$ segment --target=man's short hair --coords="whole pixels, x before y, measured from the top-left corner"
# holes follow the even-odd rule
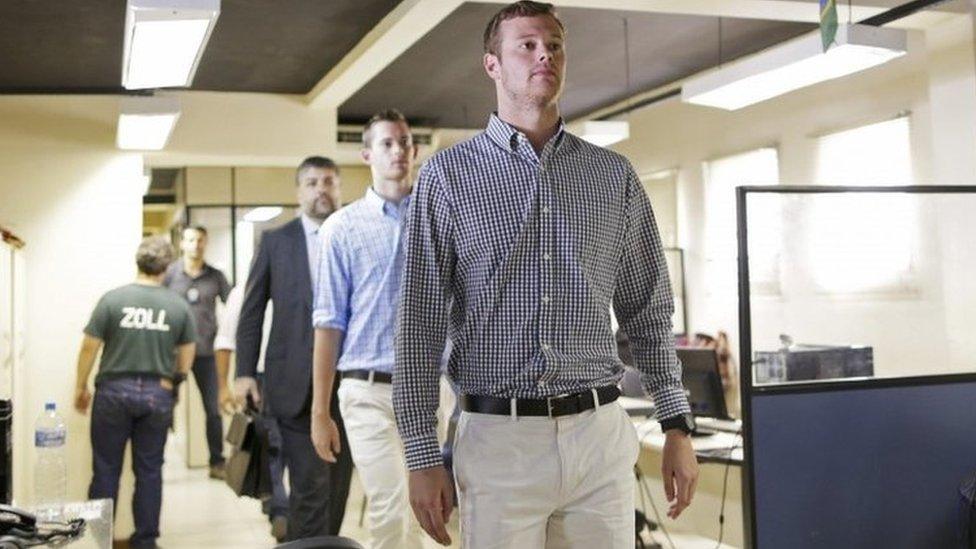
[[[371,144],[372,132],[371,132],[373,125],[383,121],[390,122],[400,122],[407,124],[406,118],[399,110],[391,108],[377,113],[372,116],[365,125],[362,134],[362,140],[364,148],[369,148]]]
[[[296,170],[295,177],[296,185],[300,183],[300,174],[306,169],[310,168],[331,169],[338,175],[341,173],[338,165],[334,161],[329,158],[321,156],[309,156],[302,161]]]
[[[484,33],[484,53],[498,54],[499,36],[498,38],[499,28],[502,22],[511,19],[522,17],[531,17],[548,15],[556,22],[562,32],[565,33],[565,29],[556,12],[553,4],[528,0],[521,0],[506,6],[496,13],[489,22]]]
[[[204,237],[208,237],[208,231],[204,226],[200,225],[194,225],[192,226],[187,226],[184,231],[188,230],[192,230],[199,233]]]
[[[164,272],[173,260],[176,255],[172,246],[165,238],[157,236],[143,238],[139,246],[136,255],[136,261],[139,272],[152,276],[158,275]]]

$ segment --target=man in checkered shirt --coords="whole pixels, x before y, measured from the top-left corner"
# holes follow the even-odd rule
[[[498,108],[482,134],[436,155],[423,166],[410,204],[395,348],[393,403],[408,465],[411,504],[422,527],[441,544],[451,543],[445,528],[454,499],[435,436],[440,353],[449,334],[454,346],[447,371],[459,390],[462,410],[453,453],[463,541],[465,547],[634,547],[634,466],[639,452],[639,440],[625,411],[615,401],[622,372],[610,323],[610,307],[631,340],[644,387],[653,396],[666,439],[661,468],[672,519],[690,503],[699,473],[688,435],[693,426],[673,346],[672,326],[673,300],[660,241],[650,204],[629,162],[617,154],[585,142],[565,131],[557,104],[564,82],[564,30],[551,5],[521,0],[504,8],[487,24],[483,67],[495,83]]]

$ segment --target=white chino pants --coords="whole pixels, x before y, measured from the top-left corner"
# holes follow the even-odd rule
[[[356,379],[343,379],[338,390],[339,403],[353,459],[366,494],[371,549],[421,549],[423,533],[414,517],[409,504],[407,474],[401,440],[397,432],[392,404],[392,388],[390,384],[377,383]]]
[[[469,549],[557,549],[568,548],[591,549],[633,549],[635,541],[635,479],[633,469],[638,457],[639,443],[631,420],[616,401],[582,413],[553,419],[546,417],[518,417],[462,412],[458,425],[454,451],[454,469],[459,495],[462,546]]]

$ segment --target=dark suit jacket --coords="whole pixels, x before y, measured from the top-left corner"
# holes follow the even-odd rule
[[[272,325],[266,351],[263,390],[262,397],[267,410],[276,417],[293,418],[309,412],[313,343],[312,310],[313,295],[306,240],[301,218],[297,218],[281,227],[264,233],[249,273],[236,336],[236,376],[255,377],[260,351],[264,316],[268,299],[272,301],[273,313]]]

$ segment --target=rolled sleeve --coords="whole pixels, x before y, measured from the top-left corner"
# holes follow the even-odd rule
[[[672,321],[674,303],[665,256],[651,206],[633,169],[629,168],[628,179],[627,230],[618,287],[614,295],[614,310],[621,328],[627,335],[632,344],[635,368],[639,371],[643,387],[654,399],[658,419],[664,419],[691,411],[681,382],[681,368],[675,354]]]
[[[214,350],[224,350],[235,351],[236,345],[236,334],[243,298],[243,289],[239,286],[232,289],[229,293],[225,304],[223,313],[218,325],[218,329],[214,342]]]
[[[442,457],[436,435],[440,364],[447,334],[448,310],[455,260],[451,206],[441,178],[437,176],[435,164],[431,160],[421,170],[407,216],[404,267],[395,340],[395,366],[393,380],[393,403],[398,428],[403,441],[407,466],[411,471],[442,465]]]
[[[328,328],[347,331],[350,314],[349,310],[351,287],[351,279],[346,245],[342,233],[341,215],[337,214],[327,219],[320,230],[320,245],[318,257],[318,282],[314,292],[313,327],[320,329]]]

